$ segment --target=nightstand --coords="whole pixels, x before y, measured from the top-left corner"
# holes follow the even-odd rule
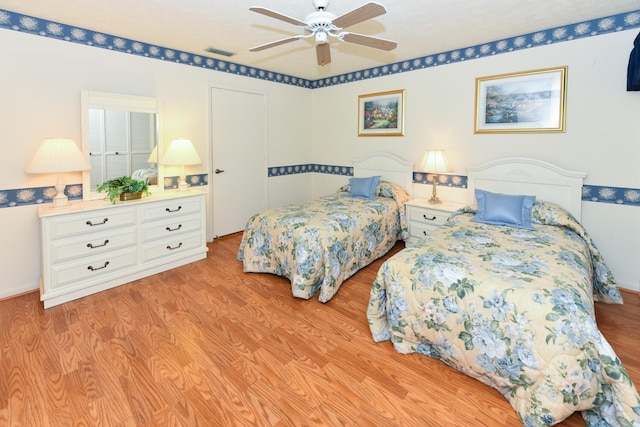
[[[465,204],[445,202],[438,204],[430,204],[427,199],[413,199],[405,204],[407,222],[409,231],[409,237],[404,241],[407,247],[413,246],[419,239],[424,237],[437,228],[445,223],[449,216],[455,211],[465,206]]]

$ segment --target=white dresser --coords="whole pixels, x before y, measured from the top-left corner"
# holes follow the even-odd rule
[[[444,202],[439,204],[430,204],[427,199],[414,199],[406,203],[406,215],[408,226],[410,236],[405,241],[407,247],[413,246],[420,238],[424,237],[437,228],[445,223],[449,216],[455,211],[465,206],[464,204]]]
[[[205,226],[205,193],[192,190],[186,193],[171,191],[160,192],[141,199],[113,204],[102,200],[72,203],[69,207],[59,209],[43,206],[38,209],[41,229],[41,248],[42,276],[40,280],[40,294],[46,308],[117,286],[205,258],[207,252]]]

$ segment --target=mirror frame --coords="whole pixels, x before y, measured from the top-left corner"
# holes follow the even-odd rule
[[[162,155],[165,152],[162,144],[163,139],[162,130],[162,106],[160,100],[156,98],[130,95],[95,91],[83,90],[81,94],[82,124],[82,152],[89,161],[89,113],[89,109],[118,110],[131,112],[156,113],[156,128],[157,139],[156,143],[158,156],[157,170],[158,169],[157,185],[148,186],[151,193],[156,191],[160,192],[164,190],[164,169],[161,165]],[[83,200],[88,200],[103,199],[105,195],[91,190],[90,171],[83,171]]]

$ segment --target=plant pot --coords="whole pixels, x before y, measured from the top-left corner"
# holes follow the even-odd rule
[[[124,201],[131,200],[140,199],[142,195],[142,194],[141,190],[140,192],[134,192],[136,193],[129,192],[125,192],[121,193],[119,197],[120,201]]]

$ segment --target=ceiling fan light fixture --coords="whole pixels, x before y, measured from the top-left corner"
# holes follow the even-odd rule
[[[327,33],[323,32],[317,32],[315,35],[316,44],[323,44],[328,43],[328,40]]]

